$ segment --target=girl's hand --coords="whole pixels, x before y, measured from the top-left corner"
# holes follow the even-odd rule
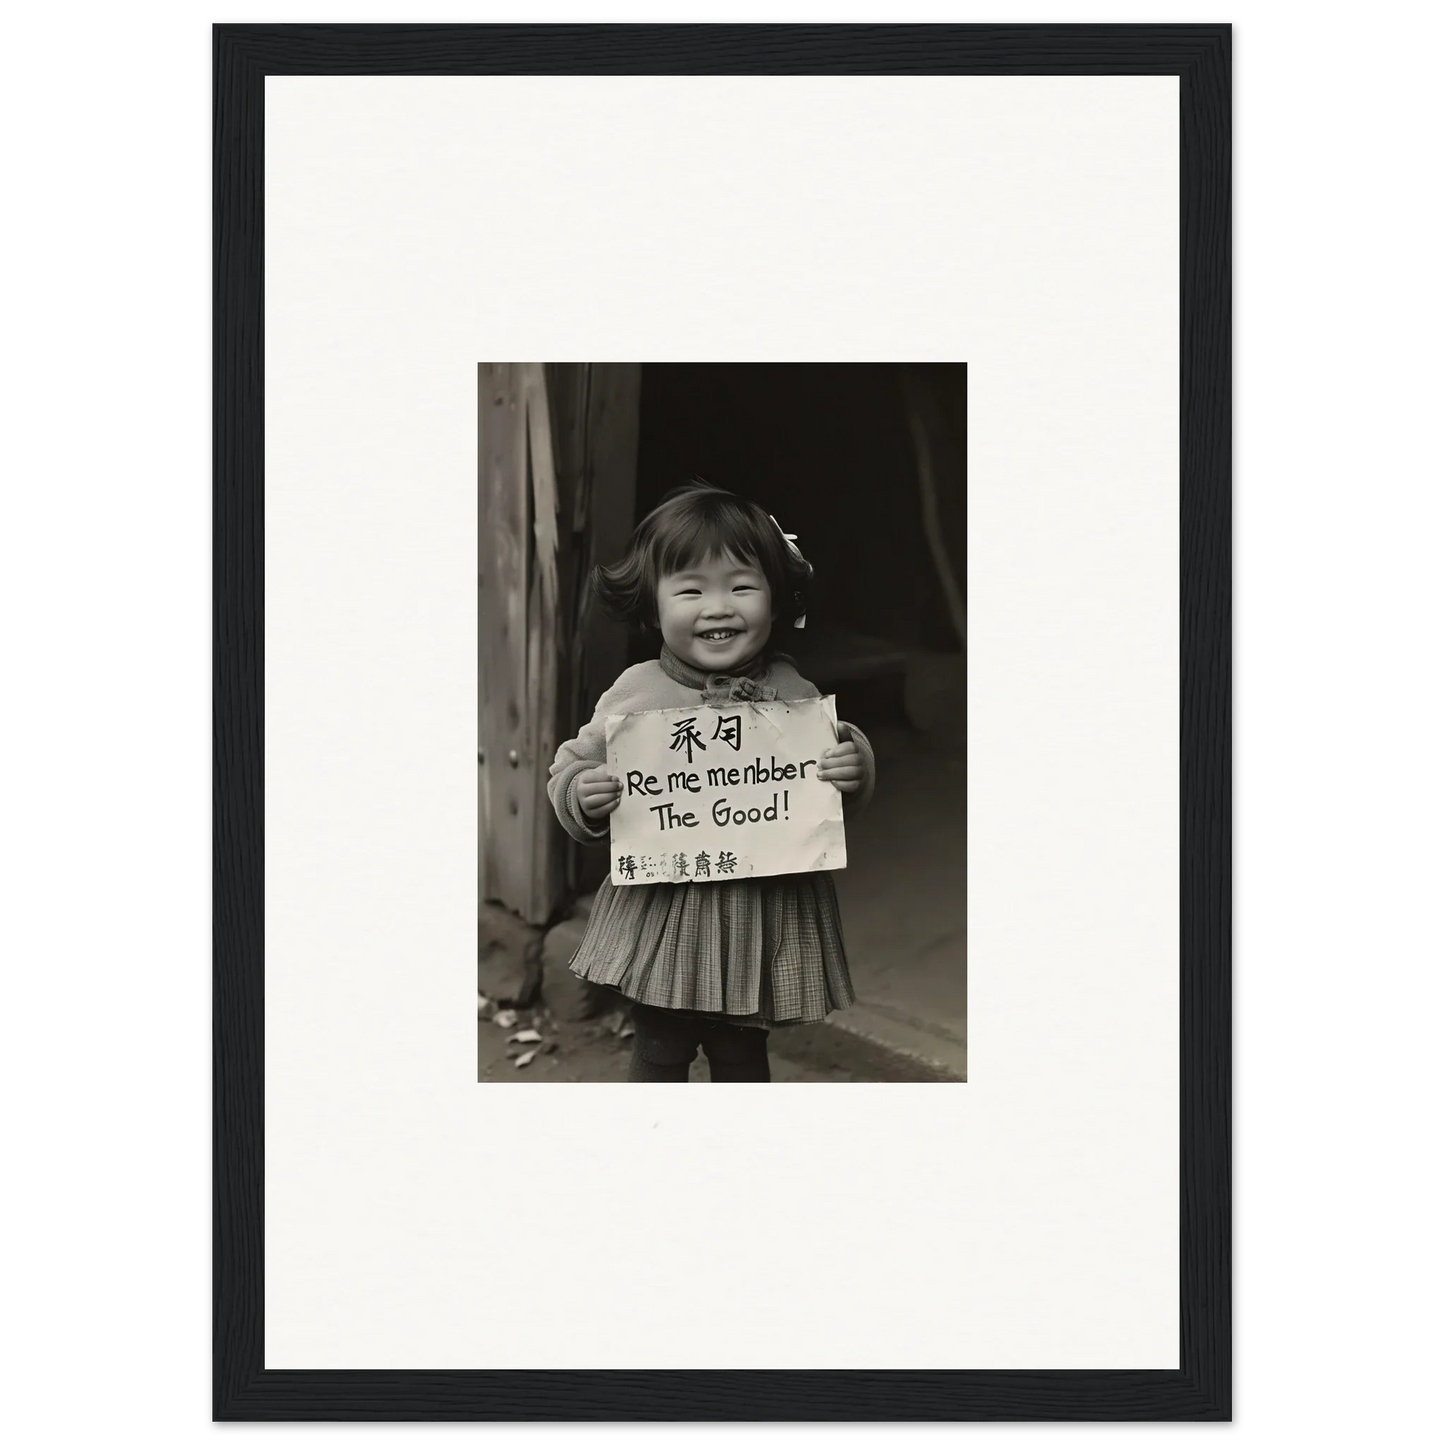
[[[577,776],[575,795],[582,812],[589,818],[598,819],[607,816],[619,806],[621,794],[621,781],[603,767],[585,770]]]
[[[864,767],[861,754],[855,742],[849,739],[824,750],[820,756],[816,775],[821,779],[833,782],[840,792],[848,793],[856,791],[861,787],[864,777]]]

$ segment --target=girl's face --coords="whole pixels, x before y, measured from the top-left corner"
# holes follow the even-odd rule
[[[677,657],[706,672],[725,672],[738,668],[759,653],[768,641],[772,625],[772,604],[769,586],[760,568],[727,555],[688,565],[688,569],[660,578],[657,597],[658,621],[665,643]]]

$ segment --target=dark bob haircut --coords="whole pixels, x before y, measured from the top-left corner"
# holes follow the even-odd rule
[[[806,613],[812,568],[761,506],[695,477],[670,492],[636,527],[625,555],[615,565],[595,567],[590,581],[603,610],[614,618],[642,628],[657,626],[656,592],[661,578],[702,562],[725,556],[761,569],[771,592],[775,628],[787,628]]]

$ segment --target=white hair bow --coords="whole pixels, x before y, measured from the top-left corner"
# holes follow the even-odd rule
[[[784,531],[776,518],[769,514],[770,518],[787,544],[791,553],[811,571],[811,565],[807,563],[796,543],[797,534],[789,534]],[[806,625],[806,614],[802,614],[793,623],[794,629],[803,629]]]

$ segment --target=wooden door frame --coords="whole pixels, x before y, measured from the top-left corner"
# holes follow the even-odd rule
[[[560,740],[573,734],[626,662],[622,630],[592,609],[587,579],[593,566],[618,555],[633,524],[641,367],[635,364],[483,364],[478,367],[479,455],[478,618],[479,902],[499,902],[534,926],[549,923],[570,903],[582,880],[576,848],[555,820],[546,791],[548,772]]]

